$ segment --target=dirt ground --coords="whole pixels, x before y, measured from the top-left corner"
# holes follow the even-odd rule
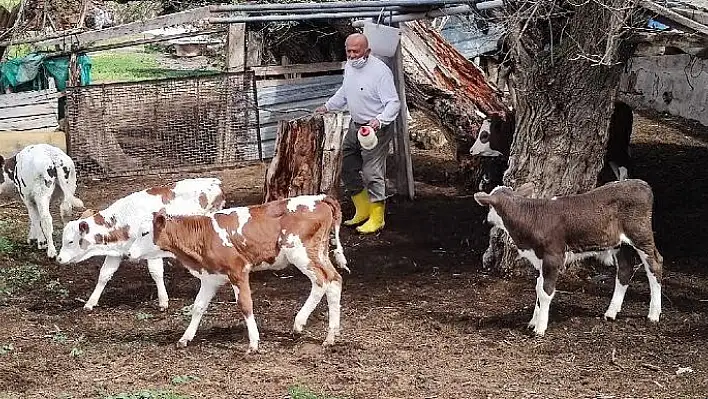
[[[705,128],[657,116],[636,117],[632,143],[637,176],[650,182],[656,195],[655,234],[665,262],[662,321],[656,326],[646,322],[650,294],[643,269],[637,269],[618,320],[609,323],[601,318],[611,298],[615,271],[603,268],[571,269],[560,278],[545,338],[534,338],[526,326],[532,315],[535,294],[532,270],[504,280],[480,270],[481,256],[486,247],[488,227],[483,224],[484,213],[464,188],[455,185],[454,163],[442,152],[413,150],[417,200],[391,202],[387,209],[387,228],[377,236],[361,237],[346,229],[343,238],[352,273],[344,276],[342,335],[337,345],[326,351],[321,346],[326,330],[326,307],[323,300],[300,338],[291,334],[292,320],[309,293],[309,281],[294,268],[278,273],[265,272],[252,275],[254,306],[265,352],[245,357],[248,338],[230,289],[222,289],[204,317],[193,342],[185,350],[174,347],[189,321],[186,310],[198,291],[198,281],[176,264],[166,266],[166,283],[171,302],[167,312],[158,311],[155,287],[144,265],[125,263],[108,285],[97,308],[88,313],[81,308],[95,285],[100,259],[63,267],[47,261],[41,252],[24,244],[27,215],[19,201],[0,208],[1,218],[18,230],[16,248],[0,258],[0,269],[27,263],[39,265],[42,273],[36,282],[0,303],[0,350],[13,346],[0,356],[0,398],[89,398],[148,389],[167,390],[197,398],[229,397],[285,398],[289,387],[300,385],[327,396],[363,398],[708,398],[708,277],[708,133]],[[77,192],[89,207],[102,208],[126,193],[183,177],[171,175],[142,179],[83,182]],[[222,177],[229,205],[260,202],[265,165],[208,174]],[[343,201],[345,216],[351,214],[351,204]]]

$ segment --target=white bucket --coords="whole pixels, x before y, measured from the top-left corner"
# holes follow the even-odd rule
[[[384,25],[377,24],[367,21],[364,24],[363,34],[367,37],[371,51],[374,54],[386,57],[392,57],[395,53],[400,41],[401,34],[400,29]]]
[[[365,125],[360,127],[357,133],[357,137],[363,149],[370,150],[377,146],[378,141],[377,136],[373,128],[369,126]]]

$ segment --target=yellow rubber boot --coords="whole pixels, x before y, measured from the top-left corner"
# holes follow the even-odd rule
[[[384,227],[385,223],[384,218],[385,208],[385,204],[384,200],[379,202],[375,202],[370,204],[370,216],[367,222],[361,226],[357,227],[357,231],[362,234],[367,234],[374,233],[380,230]]]
[[[355,206],[355,215],[350,219],[343,222],[344,225],[348,226],[352,226],[357,225],[365,221],[369,218],[370,212],[370,205],[368,193],[367,189],[363,189],[363,190],[351,197],[352,201]]]

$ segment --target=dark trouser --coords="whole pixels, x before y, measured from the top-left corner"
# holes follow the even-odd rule
[[[344,183],[346,195],[352,196],[366,188],[369,194],[370,201],[375,202],[383,201],[386,197],[385,182],[386,160],[389,151],[389,144],[393,136],[392,124],[386,125],[376,132],[378,140],[377,146],[370,150],[363,149],[358,141],[357,132],[361,125],[352,120],[343,141],[342,146],[343,159],[341,176]]]

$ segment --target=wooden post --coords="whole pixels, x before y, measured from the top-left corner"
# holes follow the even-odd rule
[[[251,31],[247,31],[247,38],[246,47],[248,51],[246,51],[246,56],[247,60],[246,67],[258,67],[262,64],[263,46],[263,37],[262,33],[258,32]]]
[[[406,196],[412,201],[415,195],[412,162],[410,150],[410,137],[408,129],[408,109],[406,99],[406,90],[402,52],[402,43],[400,43],[394,56],[392,72],[394,76],[394,81],[399,97],[401,103],[401,107],[398,116],[394,122],[394,153],[396,157],[396,176],[397,194]],[[399,23],[394,25],[398,27]]]
[[[243,71],[246,67],[246,23],[235,23],[229,24],[227,40],[226,69],[227,71],[232,72]]]

